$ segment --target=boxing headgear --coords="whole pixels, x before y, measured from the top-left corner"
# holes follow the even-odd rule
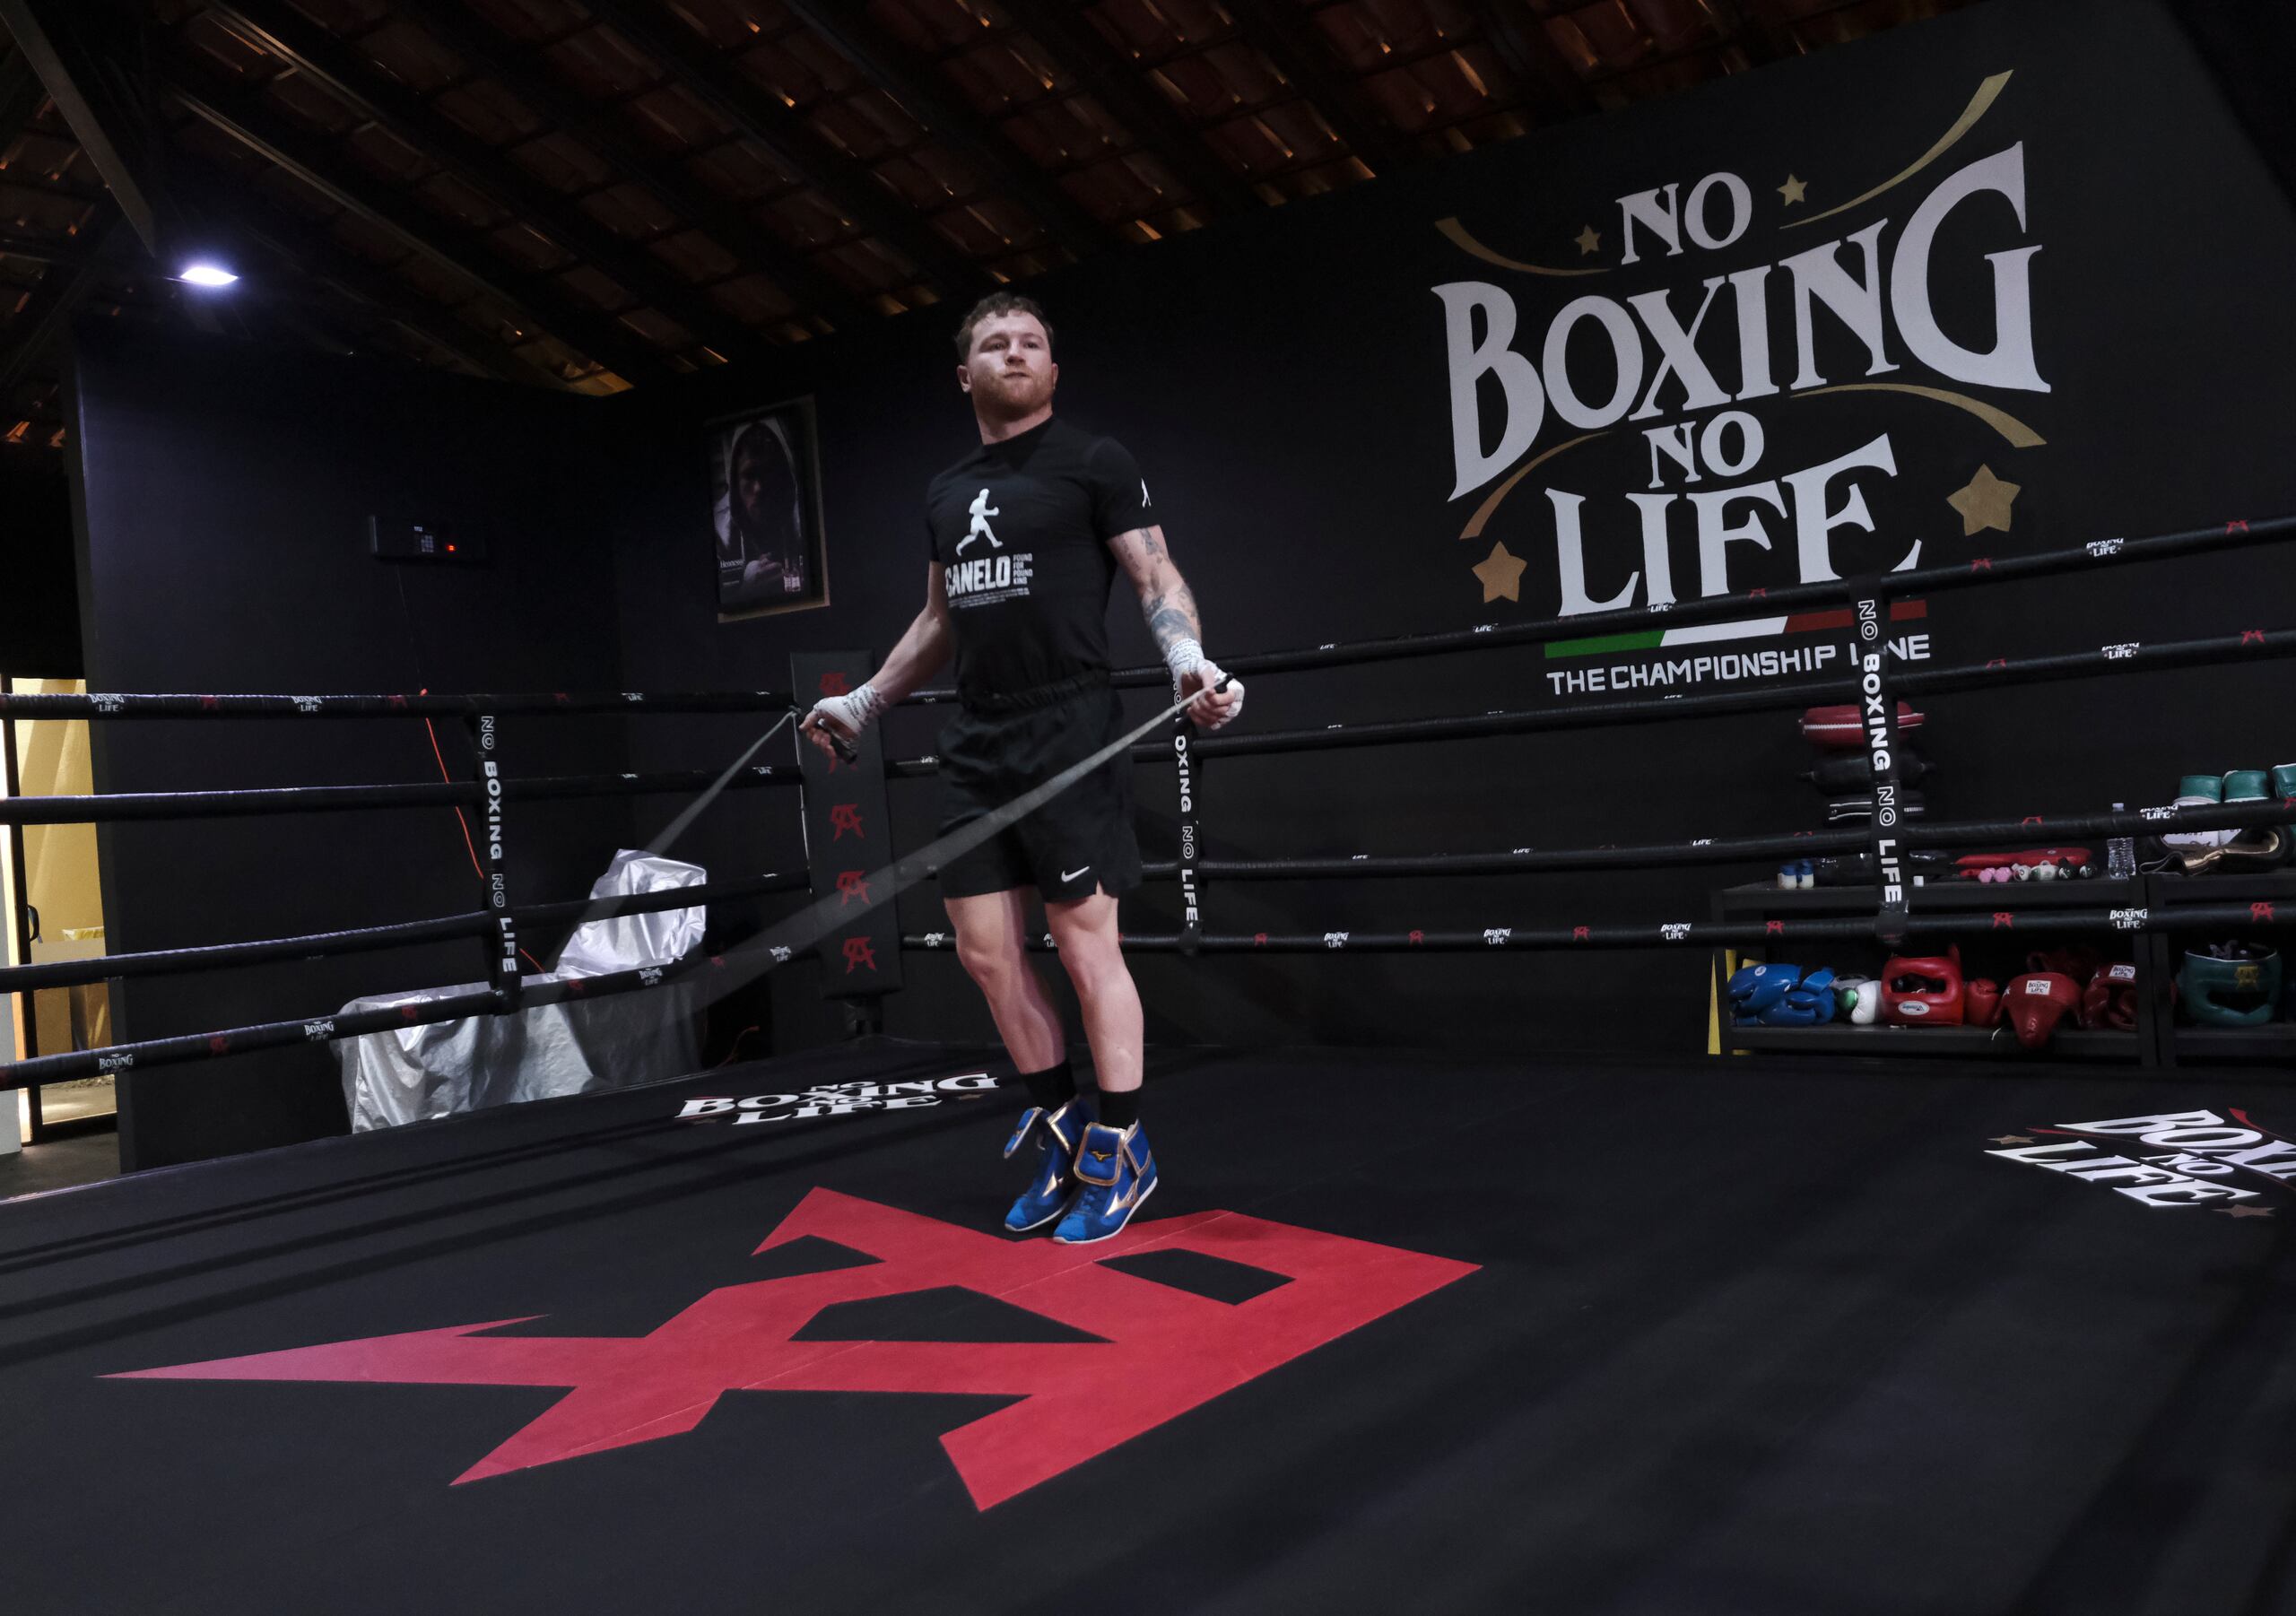
[[[2272,1021],[2283,986],[2283,965],[2277,951],[2237,941],[2228,941],[2186,951],[2177,979],[2180,1000],[2195,1021],[2220,1026],[2257,1026]]]
[[[2018,1042],[2028,1049],[2044,1047],[2060,1021],[2080,1005],[2083,991],[2071,977],[2053,971],[2023,974],[2013,980],[2002,1000],[2002,1012],[2014,1030]]]
[[[2083,991],[2079,1022],[2083,1029],[2134,1030],[2136,1023],[2137,992],[2135,966],[2129,962],[2117,962],[2095,972]]]
[[[1883,1021],[1893,1025],[1961,1025],[1964,1017],[1964,985],[1957,947],[1944,956],[1892,958],[1886,962],[1882,977]]]

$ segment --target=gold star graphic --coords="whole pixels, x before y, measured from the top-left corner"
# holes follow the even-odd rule
[[[2012,1134],[1994,1137],[1990,1142],[1998,1145],[2008,1146],[2031,1143],[2032,1140],[2028,1136]]]
[[[1786,182],[1777,188],[1783,198],[1783,205],[1799,204],[1805,203],[1806,184],[1790,173]]]
[[[1962,517],[1965,538],[1989,528],[2008,533],[2011,527],[2011,505],[2020,491],[2020,485],[1997,479],[1988,467],[1981,465],[1977,474],[1966,486],[1947,496],[1947,501]]]
[[[1502,598],[1519,602],[1519,580],[1527,562],[1510,554],[1502,543],[1495,543],[1490,556],[1472,569],[1483,586],[1483,600],[1485,604]]]
[[[1583,256],[1593,254],[1598,250],[1601,236],[1590,224],[1582,229],[1581,232],[1574,239]]]
[[[2268,1208],[2246,1206],[2213,1209],[2222,1214],[2240,1218],[2259,1217],[2269,1218],[2274,1215],[2273,1210]]]

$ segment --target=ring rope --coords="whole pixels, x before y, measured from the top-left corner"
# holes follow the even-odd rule
[[[1782,945],[1803,942],[1874,937],[1869,918],[1817,918],[1744,922],[1673,922],[1622,926],[1517,927],[1410,934],[1333,933],[1205,936],[1196,941],[1196,951],[1288,953],[1610,950],[1681,946]],[[505,1012],[505,997],[491,989],[417,1004],[244,1027],[0,1064],[0,1090],[352,1037]],[[2296,924],[2296,911],[2281,917],[2273,905],[2233,903],[2126,910],[2049,910],[1954,914],[1916,911],[1906,918],[1908,932],[1926,935],[2031,934],[2109,928],[2123,932],[2265,930]],[[750,981],[786,963],[792,948],[759,940],[713,956],[692,955],[676,963],[526,986],[521,1003],[526,1008],[620,995],[678,983],[706,972]],[[1179,936],[1126,937],[1127,952],[1185,952]],[[902,938],[903,948],[929,951],[952,946],[942,934]]]
[[[1785,833],[1633,846],[1544,849],[1526,847],[1501,853],[1409,856],[1350,856],[1265,859],[1202,859],[1195,867],[1205,876],[1250,880],[1504,874],[1737,863],[1769,857],[1859,851],[1869,840],[1864,829]],[[2035,815],[2014,820],[1947,821],[1906,819],[1898,832],[1908,847],[2033,843],[2057,838],[2163,834],[2194,830],[2248,829],[2296,822],[2296,798],[2056,817]],[[1177,875],[1177,862],[1158,862],[1143,865],[1144,876],[1163,880]]]
[[[1646,606],[1440,632],[1391,637],[1233,657],[1222,665],[1237,676],[1304,670],[1589,637],[1648,624],[1657,617],[1671,624],[1698,623],[1853,603],[1874,580],[1848,579],[1782,586],[1674,602],[1662,610]],[[1880,581],[1894,598],[2090,570],[2101,567],[2180,558],[2265,543],[2296,533],[2296,515],[2213,526],[2135,539],[2112,538],[2016,557],[1979,559],[1888,574]],[[1111,682],[1121,688],[1162,685],[1170,677],[1163,666],[1151,665],[1117,671]],[[954,690],[914,692],[906,700],[921,704],[948,703],[959,699]]]
[[[480,788],[469,781],[152,793],[119,793],[0,799],[0,823],[28,825],[230,817],[382,808],[469,807],[480,802]],[[798,765],[753,765],[721,785],[715,770],[693,770],[644,774],[508,778],[503,795],[512,801],[570,800],[604,796],[683,794],[717,786],[724,790],[793,786],[803,783]]]
[[[830,917],[826,899],[726,954],[526,989],[517,982],[422,1005],[170,1038],[0,1065],[0,1088],[57,1081],[149,1064],[215,1057],[248,1049],[371,1031],[653,987],[741,960],[752,977],[787,961],[799,945],[769,941],[811,932],[803,947],[851,917]],[[782,692],[747,695],[550,697],[0,696],[0,711],[31,717],[387,717],[447,714],[469,717],[510,712],[750,712],[786,709],[795,704]],[[1667,922],[1653,927],[1489,928],[1478,933],[1366,934],[1359,942],[1348,933],[1129,939],[1126,947],[1208,951],[1484,947],[1642,947],[1692,942],[1705,944],[1872,935],[1871,921],[1853,918],[1748,923]],[[1798,705],[1818,691],[1839,695],[1852,683],[1846,678],[1744,692],[1722,692],[1539,713],[1506,713],[1199,741],[1202,755],[1231,755],[1646,721]],[[2296,630],[2246,630],[2237,638],[2109,647],[2099,652],[1988,663],[1980,667],[1908,671],[1893,682],[1907,692],[2211,664],[2249,652],[2278,656],[2296,649]],[[2294,517],[2129,541],[2114,540],[2002,561],[1893,575],[1884,582],[1892,596],[2067,571],[2102,561],[2152,560],[2266,541],[2296,530]],[[376,792],[402,805],[474,802],[476,787],[426,786],[293,788],[283,793],[108,794],[100,797],[43,800],[55,818],[18,822],[62,822],[61,814],[108,804],[106,817],[175,817],[175,812],[240,812],[249,798],[297,799],[261,812],[299,811],[320,801],[348,806],[347,795]],[[1585,635],[1609,621],[1648,621],[1648,612],[1593,614],[1457,634],[1417,636],[1235,659],[1235,672],[1268,672]],[[865,908],[886,903],[946,858],[1016,820],[1127,746],[1138,756],[1161,757],[1163,747],[1132,743],[1180,712],[1177,703],[1128,734],[990,816],[878,873],[887,891]],[[2037,911],[2028,929],[2164,930],[2181,926],[2277,925],[2272,905],[2256,904],[2099,911]],[[1873,587],[1866,579],[1702,599],[1669,613],[1675,621],[1694,621],[1744,613],[1759,599],[1763,611],[1857,597]],[[652,777],[627,776],[519,782],[512,789],[535,797],[679,788],[648,786]],[[2016,925],[2015,911],[1987,915],[1926,913],[1905,917],[1907,930],[1952,934]],[[322,945],[394,946],[368,939],[396,931],[448,935],[465,922],[459,917],[356,933],[321,934]],[[886,772],[904,776],[933,771],[930,758],[894,761]],[[691,907],[701,888],[659,895],[666,908]],[[1161,670],[1125,670],[1119,683],[1161,682]],[[246,950],[292,944],[295,939],[221,947]],[[709,787],[709,795],[737,783],[729,769]],[[904,946],[935,947],[932,938],[903,938]],[[912,700],[946,699],[944,692],[922,692]],[[754,771],[760,784],[772,780],[770,767]],[[172,951],[213,958],[213,950]],[[2016,827],[2011,839],[2025,835],[2029,821]],[[1808,848],[1815,838],[1789,838]],[[2241,804],[2249,812],[2274,805]],[[1575,850],[1597,856],[1618,849]]]
[[[1196,867],[1207,877],[1267,880],[1504,874],[1738,863],[1782,855],[1856,851],[1866,844],[1863,830],[1839,830],[1606,847],[1524,849],[1492,854],[1344,856],[1252,860],[1204,859]],[[0,969],[0,994],[86,985],[110,979],[162,977],[281,960],[373,951],[483,933],[494,925],[491,914],[476,912],[291,937],[104,956],[94,959]],[[1908,821],[1903,835],[1909,845],[2013,842],[2040,837],[2157,834],[2197,830],[2256,828],[2296,821],[2296,798],[2064,817],[1950,822]],[[768,874],[607,899],[575,899],[518,907],[510,912],[519,926],[672,911],[717,900],[807,891],[806,874]],[[1161,862],[1142,866],[1148,879],[1171,879],[1178,865]]]
[[[34,717],[137,718],[372,717],[417,716],[474,717],[484,714],[778,713],[796,699],[787,691],[667,693],[437,695],[0,694],[0,714]],[[1235,675],[1345,665],[1405,657],[1587,637],[1662,616],[1670,622],[1691,623],[1854,601],[1873,581],[1849,578],[1673,602],[1662,610],[1631,608],[1462,630],[1383,638],[1234,657],[1226,666]],[[2214,525],[2134,539],[2111,538],[2015,557],[1990,558],[1892,573],[1881,579],[1893,596],[1988,585],[2262,544],[2296,533],[2296,515]],[[1118,670],[1111,680],[1123,687],[1161,685],[1170,673],[1158,665]],[[905,700],[922,705],[957,700],[954,690],[915,691]]]
[[[859,899],[842,890],[781,919],[743,944],[720,954],[558,982],[513,983],[387,1012],[360,1012],[161,1039],[0,1064],[0,1090],[101,1074],[146,1065],[206,1059],[302,1042],[326,1041],[480,1014],[493,1014],[650,988],[685,979],[705,968],[718,973],[721,995],[773,970],[861,914],[885,906],[944,864],[986,842],[1126,751],[1140,737],[1175,720],[1194,697],[1173,704],[1009,803],[866,876]],[[665,907],[690,907],[694,889],[681,889],[674,895],[684,902]]]
[[[785,711],[796,699],[789,691],[752,692],[443,694],[129,694],[0,693],[0,715],[20,717],[97,719],[118,718],[234,719],[291,717],[352,718],[429,717],[634,715],[651,712],[752,714]]]
[[[1126,935],[1121,943],[1126,952],[1330,953],[1488,952],[1743,946],[1776,947],[1798,942],[1876,940],[1872,917],[1746,921],[1670,921],[1617,925],[1517,926],[1405,933],[1337,932],[1205,935],[1191,949],[1180,934]],[[2296,925],[2296,906],[2245,902],[2124,908],[2054,908],[1963,912],[1914,909],[1905,919],[1909,933],[1945,936],[2014,934],[2110,930],[2124,934],[2196,930],[2272,930]],[[948,951],[954,944],[949,933],[903,935],[904,951]],[[1048,939],[1035,937],[1027,944],[1032,952],[1057,952]]]
[[[0,969],[0,994],[89,985],[117,978],[156,977],[291,959],[337,956],[483,934],[495,929],[497,917],[489,910],[290,937],[100,956],[90,960],[51,962]],[[806,874],[769,874],[604,899],[584,899],[516,907],[509,912],[519,927],[572,919],[578,922],[684,909],[717,900],[807,891],[811,882]]]

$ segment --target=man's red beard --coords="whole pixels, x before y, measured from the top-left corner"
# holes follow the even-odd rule
[[[978,404],[987,406],[986,413],[1010,420],[1029,414],[1048,403],[1052,394],[1052,380],[1048,374],[1038,373],[1013,375],[996,371],[974,385]]]

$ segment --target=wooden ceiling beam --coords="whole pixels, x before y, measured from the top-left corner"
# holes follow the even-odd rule
[[[12,232],[0,232],[0,256],[10,256],[48,265],[73,267],[83,264],[90,256],[84,234],[59,239],[22,236]]]
[[[1543,20],[1518,0],[1467,0],[1481,31],[1517,79],[1537,97],[1532,110],[1543,114],[1551,111],[1557,118],[1579,116],[1596,109],[1591,91],[1545,30]]]
[[[124,215],[152,255],[161,252],[155,189],[148,172],[152,135],[150,109],[143,101],[139,78],[122,65],[133,56],[141,20],[107,0],[0,0],[0,21],[52,100]]]
[[[445,48],[500,84],[550,122],[589,148],[626,184],[638,187],[679,219],[708,233],[744,265],[777,282],[804,309],[836,319],[860,319],[868,311],[847,286],[809,262],[803,248],[785,241],[736,206],[628,135],[613,111],[563,86],[535,56],[488,27],[462,0],[395,0],[394,13],[420,25]]]
[[[1380,117],[1359,78],[1336,58],[1312,20],[1289,0],[1222,0],[1243,38],[1274,64],[1279,71],[1321,115],[1353,153],[1377,174],[1406,165],[1411,157],[1404,143]]]
[[[1210,211],[1229,216],[1259,210],[1264,204],[1248,182],[1213,152],[1196,126],[1169,98],[1147,83],[1139,68],[1065,0],[1002,0],[1002,7],[1052,58],[1059,68],[1098,100],[1120,125],[1189,187],[1195,197]]]
[[[0,333],[6,345],[0,352],[0,400],[12,400],[34,363],[55,346],[67,327],[72,314],[86,298],[101,273],[105,249],[112,244],[126,220],[118,206],[107,202],[85,228],[86,256],[75,265],[53,266],[47,270],[23,307]]]
[[[23,52],[16,51],[0,69],[0,142],[11,142],[22,133],[48,98],[47,89]]]
[[[367,55],[274,0],[210,0],[209,14],[325,90],[360,117],[370,120],[557,240],[570,254],[590,264],[727,358],[758,360],[776,346],[717,305],[703,289],[678,275],[642,245],[615,233],[589,214],[576,199],[550,187],[509,158],[447,119],[415,93],[385,78]],[[787,286],[795,300],[850,319],[862,312],[857,301],[792,253],[775,264],[757,266]]]
[[[1081,258],[1110,245],[1112,233],[981,115],[962,103],[956,93],[935,83],[937,70],[930,61],[882,30],[851,0],[781,0],[782,7],[839,52],[875,87],[898,102],[939,142],[966,155],[994,183],[1031,211],[1056,240]]]
[[[883,183],[869,167],[821,136],[805,117],[760,84],[731,58],[652,0],[582,0],[587,13],[661,65],[684,89],[747,139],[753,141],[844,213],[890,244],[919,267],[944,294],[969,295],[994,285],[993,278]]]

